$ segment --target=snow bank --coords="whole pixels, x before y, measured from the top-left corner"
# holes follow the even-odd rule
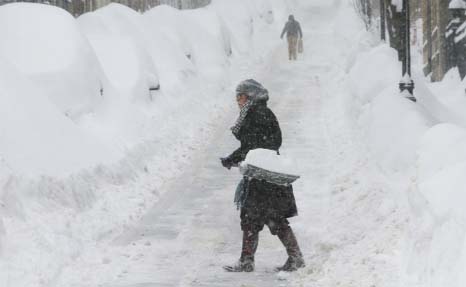
[[[100,166],[113,163],[124,155],[112,146],[107,146],[78,125],[80,118],[89,114],[101,104],[100,87],[100,70],[92,51],[78,29],[72,17],[59,9],[48,6],[27,4],[13,4],[0,7],[0,36],[5,40],[0,43],[0,243],[0,282],[18,286],[40,286],[39,279],[50,270],[59,270],[64,258],[71,258],[75,253],[74,243],[70,243],[65,235],[73,212],[78,213],[95,202],[95,193],[90,191],[97,186],[91,177],[79,173],[83,170],[97,170]]]
[[[429,83],[423,75],[416,74],[415,79],[419,104],[429,112],[438,124],[433,127],[423,136],[418,149],[416,193],[411,195],[411,205],[414,218],[411,227],[408,239],[409,263],[408,278],[413,282],[430,286],[465,286],[466,282],[466,215],[463,204],[466,183],[464,175],[466,171],[466,151],[465,147],[466,133],[466,117],[464,111],[466,107],[465,90],[465,82],[461,80],[457,69],[451,69],[441,82]]]
[[[62,10],[53,6],[19,3],[1,6],[0,11],[0,36],[3,40],[0,44],[1,77],[0,82],[1,103],[0,126],[2,137],[0,141],[1,157],[15,173],[36,177],[43,175],[54,176],[65,176],[82,169],[117,160],[121,155],[112,148],[106,147],[76,124],[80,117],[93,111],[101,102],[100,94],[102,74],[92,50],[78,28],[73,17]]]
[[[226,28],[230,35],[231,39],[232,53],[237,54],[247,53],[252,47],[252,42],[251,42],[254,31],[253,26],[253,16],[252,12],[248,7],[247,1],[241,0],[235,2],[227,0],[216,0],[207,8],[215,11],[221,17]]]
[[[380,46],[358,55],[353,67],[351,69],[349,74],[350,84],[352,88],[352,91],[359,100],[362,105],[372,101],[378,94],[399,81],[400,77],[401,65],[396,59],[397,55],[395,50],[391,49],[388,45],[380,45]],[[385,72],[380,73],[381,66]]]
[[[190,51],[186,48],[187,44],[182,44],[185,39],[181,31],[175,29],[169,32],[170,22],[163,24],[159,17],[167,17],[165,9],[176,15],[179,11],[167,6],[161,6],[148,11],[142,16],[142,25],[145,27],[148,37],[152,40],[149,42],[151,54],[158,71],[161,83],[163,83],[162,89],[169,88],[175,86],[181,81],[183,81],[188,77],[196,73],[195,68],[193,64],[188,57]]]
[[[94,111],[102,102],[100,92],[103,76],[93,52],[87,41],[80,32],[73,17],[62,10],[52,6],[20,3],[1,6],[0,11],[0,36],[3,40],[0,44],[0,91],[1,95],[0,128],[2,135],[0,142],[1,157],[15,173],[35,177],[44,176],[56,176],[63,177],[79,170],[115,161],[121,157],[120,153],[111,147],[104,146],[100,141],[77,125],[79,118]]]
[[[381,167],[395,171],[402,171],[413,166],[416,159],[416,154],[420,139],[431,125],[430,121],[422,110],[415,104],[410,102],[400,94],[395,86],[386,89],[380,94],[367,106],[360,119],[360,122],[364,127],[369,149],[371,150],[378,160]]]
[[[359,55],[353,67],[350,71],[349,76],[351,90],[359,101],[360,117],[359,121],[363,129],[369,148],[377,158],[381,167],[395,171],[401,171],[412,166],[415,160],[419,141],[422,136],[432,124],[430,120],[423,110],[400,94],[397,85],[400,79],[400,72],[401,68],[395,51],[386,45],[381,45]],[[384,73],[379,72],[380,67],[384,67]]]
[[[192,49],[191,60],[203,76],[208,77],[219,77],[221,72],[228,66],[228,56],[231,56],[231,51],[229,35],[216,14],[204,9],[198,10],[188,10],[182,11],[181,17],[186,20],[184,28],[189,36],[190,45]]]
[[[192,10],[186,10],[180,11],[169,6],[161,5],[145,13],[146,21],[153,31],[158,30],[163,33],[184,51],[185,56],[191,61],[201,75],[207,77],[219,76],[228,64],[228,58],[231,49],[229,35],[226,31],[217,15],[205,8]]]
[[[423,282],[432,286],[464,286],[466,282],[465,274],[466,268],[466,214],[463,203],[466,198],[465,191],[466,181],[464,175],[466,171],[466,129],[453,124],[440,124],[431,128],[423,137],[419,148],[417,165],[418,171],[417,190],[425,205],[413,204],[413,209],[417,217],[412,226],[411,238],[409,237],[410,247],[410,259],[416,272],[414,276],[417,282]],[[423,250],[419,250],[416,246],[427,246]]]
[[[349,73],[349,85],[355,101],[349,113],[356,116],[366,145],[389,180],[401,188],[400,193],[394,195],[400,206],[406,206],[409,216],[406,227],[405,249],[400,250],[404,259],[400,264],[402,275],[400,284],[404,286],[464,286],[466,282],[466,212],[464,211],[466,162],[466,130],[463,110],[466,105],[464,98],[464,87],[455,70],[450,71],[441,83],[426,83],[424,77],[415,74],[417,103],[412,103],[399,93],[398,86],[401,68],[395,52],[384,44],[357,55]],[[383,66],[383,74],[379,71]]]
[[[146,21],[150,17],[146,17],[123,5],[114,3],[94,12],[85,14],[78,18],[78,23],[91,44],[110,84],[103,92],[104,102],[93,117],[87,117],[81,120],[80,124],[100,139],[110,145],[118,146],[122,150],[131,149],[145,141],[149,141],[158,135],[160,128],[159,123],[178,105],[191,99],[178,96],[174,98],[174,88],[181,92],[180,81],[185,81],[196,72],[193,66],[186,58],[180,48],[163,34],[150,28],[150,22]]]
[[[423,75],[415,75],[415,81],[420,83],[417,88],[419,92],[418,96],[420,104],[424,107],[440,122],[448,122],[457,124],[466,127],[466,114],[463,112],[466,107],[466,99],[465,95],[466,83],[465,81],[461,81],[458,70],[456,68],[449,71],[441,82],[428,83]]]
[[[466,130],[453,124],[440,124],[431,128],[424,136],[421,142],[418,154],[419,154],[418,163],[418,173],[419,181],[422,182],[430,179],[438,173],[446,170],[451,167],[458,165],[466,161]]]
[[[400,190],[392,195],[400,210],[406,209],[408,216],[405,227],[404,248],[399,250],[401,256],[399,265],[401,276],[399,284],[403,286],[464,286],[463,276],[466,259],[464,245],[466,233],[464,212],[461,204],[464,200],[466,153],[463,146],[466,139],[465,130],[458,125],[448,124],[435,125],[440,122],[453,122],[461,125],[461,117],[449,112],[447,101],[460,103],[460,96],[447,96],[441,99],[435,95],[441,89],[450,93],[454,90],[463,92],[460,81],[450,74],[442,84],[426,84],[423,77],[415,76],[416,87],[415,96],[420,100],[416,103],[409,102],[398,90],[401,68],[395,51],[384,45],[380,45],[359,54],[350,65],[348,80],[352,98],[348,100],[347,113],[357,118],[362,138],[371,154],[391,184]]]
[[[19,73],[34,83],[37,90],[47,95],[60,110],[74,119],[84,113],[89,113],[100,99],[101,79],[101,74],[92,50],[88,43],[81,33],[73,17],[63,10],[49,5],[42,5],[22,3],[16,3],[2,6],[0,10],[0,36],[2,40],[0,44],[0,54],[12,64]]]
[[[135,100],[149,101],[151,96],[149,92],[149,88],[159,86],[158,80],[157,71],[149,51],[146,38],[142,28],[141,15],[133,10],[120,4],[113,3],[94,12],[83,15],[78,20],[83,31],[89,40],[98,57],[101,64],[112,85],[125,97],[130,97]]]
[[[36,177],[42,175],[65,176],[84,168],[110,162],[119,157],[119,153],[101,144],[80,128],[71,119],[67,117],[47,98],[47,94],[43,93],[25,77],[19,77],[13,68],[9,69],[7,63],[0,60],[1,65],[0,72],[0,123],[0,129],[2,136],[0,140],[0,154],[3,159],[15,173]]]
[[[419,189],[428,202],[435,216],[439,218],[447,218],[451,216],[465,222],[466,220],[466,213],[464,209],[464,201],[466,197],[464,193],[466,184],[466,179],[464,175],[466,171],[466,160],[463,160],[456,164],[446,166],[436,173],[432,174],[429,178],[419,178]],[[438,152],[435,145],[431,145],[431,149],[425,146],[423,152],[427,151]],[[420,166],[424,169],[438,169],[442,165],[436,164],[438,165],[426,166]],[[465,152],[464,148],[458,153],[463,153]],[[450,150],[447,154],[451,152],[451,146],[449,146]],[[462,132],[465,133],[464,129]]]

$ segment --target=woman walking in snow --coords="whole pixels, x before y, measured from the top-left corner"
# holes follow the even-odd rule
[[[289,60],[297,60],[297,56],[298,42],[302,40],[303,36],[301,27],[299,22],[295,20],[294,16],[290,14],[288,22],[285,25],[281,34],[281,40],[285,34],[286,33],[287,34],[288,48],[289,56]]]
[[[266,224],[273,235],[277,235],[285,247],[288,255],[286,263],[282,267],[276,268],[280,271],[294,271],[305,266],[304,260],[296,239],[287,219],[298,214],[291,184],[287,186],[278,185],[261,180],[245,177],[240,183],[235,197],[235,201],[240,209],[241,227],[243,235],[242,249],[240,259],[235,265],[223,267],[228,271],[235,272],[252,272],[254,268],[254,257],[258,244],[260,232]],[[243,161],[250,150],[261,148],[278,151],[282,142],[281,132],[278,121],[272,111],[267,107],[268,91],[257,81],[250,79],[240,83],[236,89],[236,97],[240,110],[240,116],[231,130],[242,145],[229,156],[221,159],[222,165],[229,169]]]

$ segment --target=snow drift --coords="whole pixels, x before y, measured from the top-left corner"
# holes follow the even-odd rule
[[[427,83],[415,67],[415,75],[417,103],[413,103],[400,94],[397,86],[401,76],[396,53],[385,45],[367,49],[356,58],[349,73],[350,88],[358,103],[351,103],[348,113],[356,116],[366,144],[389,180],[401,189],[395,196],[400,207],[406,207],[409,215],[405,228],[404,249],[400,250],[403,261],[398,265],[401,269],[401,286],[465,286],[466,255],[465,242],[466,234],[464,205],[465,195],[466,151],[465,147],[466,135],[464,116],[459,110],[465,108],[464,93],[464,85],[457,76],[457,71],[452,70],[441,83]],[[373,70],[384,66],[384,73]]]
[[[0,85],[0,109],[1,115],[0,128],[2,136],[0,140],[1,157],[17,173],[32,176],[48,175],[65,176],[83,168],[111,161],[118,156],[117,152],[104,146],[84,131],[74,122],[64,114],[48,99],[47,95],[25,77],[19,76],[12,66],[9,70],[7,62],[0,61],[2,63]]]
[[[208,9],[187,10],[181,11],[166,5],[163,5],[144,13],[145,22],[153,34],[157,35],[161,33],[177,47],[181,48],[185,56],[185,59],[189,59],[196,69],[202,76],[211,77],[219,76],[228,64],[227,58],[231,53],[229,34],[227,33],[223,24],[215,12]]]
[[[102,86],[100,70],[92,50],[87,41],[81,33],[73,17],[63,10],[52,6],[22,3],[17,3],[3,6],[0,10],[0,35],[2,39],[0,46],[0,55],[12,64],[20,74],[34,83],[37,91],[46,94],[49,98],[63,113],[75,118],[84,113],[91,112],[100,98],[100,90]]]
[[[112,85],[116,88],[118,92],[126,97],[131,97],[131,100],[149,101],[151,96],[149,92],[149,88],[154,88],[159,86],[156,66],[149,51],[148,38],[145,34],[142,26],[140,14],[120,4],[113,3],[92,13],[85,14],[78,19],[80,26],[89,40],[102,66]]]
[[[2,137],[0,141],[3,159],[16,172],[33,176],[48,175],[59,175],[63,176],[84,168],[111,161],[119,156],[117,152],[104,146],[76,124],[76,120],[84,114],[92,112],[101,102],[100,89],[102,76],[94,54],[72,17],[62,10],[51,6],[20,3],[2,6],[0,10],[0,34],[3,40],[0,44],[1,77],[0,81],[1,105],[1,123]],[[23,21],[25,17],[32,22]]]

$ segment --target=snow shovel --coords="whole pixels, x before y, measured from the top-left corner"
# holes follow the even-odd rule
[[[263,180],[270,183],[278,185],[290,185],[295,181],[300,178],[300,176],[282,173],[275,172],[265,169],[249,164],[241,164],[239,167],[240,173],[247,177],[254,178],[259,180]]]

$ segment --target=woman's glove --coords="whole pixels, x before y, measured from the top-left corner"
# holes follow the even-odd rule
[[[230,169],[231,169],[231,168],[234,164],[231,159],[227,157],[228,158],[220,158],[222,164],[225,168]]]

